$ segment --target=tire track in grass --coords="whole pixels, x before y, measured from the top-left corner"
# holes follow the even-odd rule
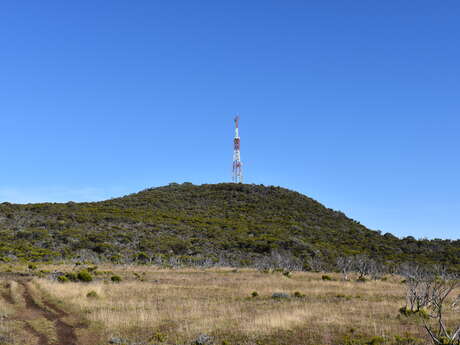
[[[24,328],[27,332],[31,334],[38,339],[38,345],[49,345],[48,337],[46,335],[39,332],[35,329],[26,321],[25,320],[25,324]]]
[[[39,332],[34,328],[31,325],[28,321],[34,319],[36,315],[25,310],[26,311],[20,311],[20,316],[14,316],[8,319],[18,321],[25,323],[24,324],[24,330],[32,336],[32,338],[36,338],[38,341],[37,345],[49,345],[48,337],[46,335]],[[16,308],[19,308],[15,303],[10,291],[10,293],[4,292],[1,296],[6,302]]]
[[[24,292],[23,296],[26,304],[26,308],[40,315],[46,319],[54,323],[58,340],[57,344],[62,345],[77,345],[77,338],[75,332],[75,328],[62,320],[62,317],[69,315],[63,311],[59,312],[52,312],[37,304],[33,298],[29,288],[28,284],[21,282],[24,288]],[[52,306],[49,302],[46,305]],[[56,310],[55,307],[52,307],[53,310]],[[49,343],[44,344],[45,345]]]

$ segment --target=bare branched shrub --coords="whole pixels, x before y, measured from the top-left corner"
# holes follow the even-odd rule
[[[181,267],[182,264],[179,258],[172,256],[170,258],[169,256],[168,263],[169,267],[173,268],[177,268]]]
[[[405,309],[413,313],[417,312],[428,306],[430,302],[430,294],[433,278],[433,273],[418,265],[408,264],[400,266],[400,274],[405,278],[405,282],[407,287],[406,292],[406,304]]]
[[[326,271],[326,264],[323,258],[320,254],[316,254],[307,259],[307,262],[311,270],[317,272],[322,272]]]
[[[384,271],[384,267],[373,259],[366,255],[356,255],[354,258],[354,269],[359,275],[359,280],[365,279],[365,277],[369,276],[373,279],[377,279],[380,278]]]
[[[269,270],[280,269],[288,271],[302,271],[302,262],[298,259],[293,256],[288,252],[272,251],[269,256],[265,256],[258,259],[254,261],[254,265],[257,269],[262,271]]]
[[[341,272],[344,280],[349,280],[349,276],[348,278],[349,273],[353,270],[354,264],[354,257],[350,256],[344,257],[343,256],[337,258],[337,262],[336,263],[338,268]]]
[[[446,320],[446,313],[450,312],[459,313],[458,303],[460,297],[452,298],[451,294],[458,288],[460,288],[460,281],[458,276],[449,273],[442,269],[437,268],[432,271],[428,271],[418,266],[411,265],[407,265],[401,269],[401,274],[406,277],[407,291],[407,303],[406,308],[413,312],[417,312],[425,308],[428,315],[427,320],[424,320],[424,326],[434,345],[460,345],[460,324],[456,325],[447,325]]]
[[[359,277],[358,280],[364,281],[368,277],[375,280],[380,278],[388,271],[384,264],[381,263],[366,255],[362,254],[363,255],[347,256],[342,256],[337,258],[336,265],[342,274],[344,280],[349,280],[349,273],[354,272],[358,273]]]
[[[458,312],[455,307],[455,303],[456,301],[449,303],[448,298],[454,290],[460,287],[460,282],[457,277],[444,273],[436,275],[432,282],[429,296],[430,300],[429,304],[430,316],[434,321],[433,323],[425,322],[425,328],[429,334],[434,344],[445,345],[460,345],[460,325],[453,327],[448,327],[445,320],[445,313],[447,308]]]

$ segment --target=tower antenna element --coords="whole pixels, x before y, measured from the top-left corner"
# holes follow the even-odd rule
[[[239,133],[239,122],[240,118],[238,114],[234,119],[235,125],[234,150],[233,157],[233,174],[232,181],[235,183],[243,183],[243,165],[241,161],[241,157],[240,152],[241,143]]]

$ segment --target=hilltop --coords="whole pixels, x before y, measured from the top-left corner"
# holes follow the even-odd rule
[[[184,183],[149,189],[123,197],[100,202],[82,203],[46,203],[21,205],[6,203],[0,204],[0,260],[6,261],[20,259],[38,261],[70,259],[94,261],[131,262],[148,262],[180,260],[192,263],[207,262],[221,262],[233,265],[249,265],[274,255],[299,263],[308,269],[316,260],[325,265],[333,265],[337,256],[365,254],[387,264],[396,264],[409,261],[430,264],[441,264],[452,267],[460,267],[460,240],[417,240],[412,237],[400,239],[392,235],[373,231],[342,213],[328,208],[305,195],[279,187],[268,187],[260,185],[222,184],[196,186],[189,183]]]

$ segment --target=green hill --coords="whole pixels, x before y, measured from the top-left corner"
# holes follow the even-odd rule
[[[221,262],[236,265],[251,265],[275,254],[283,259],[302,264],[306,269],[316,261],[321,261],[325,265],[334,265],[337,256],[365,254],[388,264],[410,261],[439,264],[460,268],[460,240],[417,240],[411,237],[400,239],[392,235],[369,230],[358,222],[346,217],[343,213],[329,209],[307,196],[282,188],[253,185],[223,184],[197,186],[186,183],[145,190],[139,193],[101,202],[83,203],[50,203],[19,205],[6,203],[0,204],[0,260],[6,261],[20,259],[40,261],[49,260],[74,259],[91,261],[108,260],[116,262],[181,260],[187,262]]]

